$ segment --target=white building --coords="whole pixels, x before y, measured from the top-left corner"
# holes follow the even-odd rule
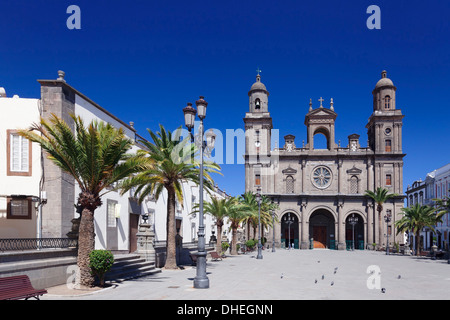
[[[40,99],[26,99],[15,96],[11,98],[0,95],[0,111],[2,115],[0,119],[0,214],[0,238],[37,238],[37,216],[33,199],[39,198],[40,182],[42,178],[40,147],[36,144],[24,139],[17,134],[17,130],[26,127],[39,119]]]
[[[41,99],[7,98],[4,90],[0,90],[0,109],[2,113],[0,120],[0,163],[0,239],[23,238],[67,238],[67,234],[72,230],[72,219],[80,217],[75,207],[77,197],[80,190],[73,178],[63,172],[47,159],[38,144],[29,142],[16,134],[17,129],[29,128],[32,123],[39,122],[40,117],[47,118],[52,112],[68,123],[72,122],[69,115],[73,113],[83,119],[86,124],[95,119],[110,123],[117,128],[123,128],[125,135],[136,142],[131,152],[144,147],[137,142],[140,138],[133,126],[119,119],[86,96],[66,83],[64,72],[60,71],[58,80],[37,80],[41,85]],[[112,250],[118,252],[133,252],[137,249],[136,236],[142,215],[148,214],[153,225],[157,241],[166,241],[166,192],[163,192],[158,201],[150,198],[139,205],[129,191],[122,196],[117,192],[111,191],[102,198],[103,205],[95,210],[95,220],[96,248]],[[184,242],[191,242],[197,240],[198,216],[190,215],[194,203],[198,202],[198,187],[192,183],[184,183],[184,205],[177,204],[176,223]],[[205,215],[206,241],[210,239],[216,229],[212,217]],[[217,188],[212,196],[225,197],[225,193]],[[45,195],[46,204],[39,206],[40,195]],[[205,193],[204,201],[210,201],[210,195]]]
[[[444,166],[427,173],[425,180],[420,179],[416,181],[414,181],[412,185],[407,187],[406,196],[407,194],[407,205],[412,206],[417,203],[424,205],[435,206],[433,199],[442,199],[450,195],[450,163]],[[436,230],[436,234],[432,232],[429,228],[424,228],[421,233],[421,241],[424,249],[429,250],[435,240],[439,249],[445,249],[450,242],[450,215],[446,214],[443,218],[443,222],[438,224],[435,228]],[[410,242],[413,247],[415,245],[414,236],[411,234]]]

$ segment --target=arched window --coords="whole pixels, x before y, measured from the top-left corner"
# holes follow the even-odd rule
[[[351,194],[355,194],[359,193],[358,190],[358,178],[356,176],[352,176],[350,179],[350,192]]]
[[[257,110],[261,109],[261,102],[259,98],[258,97],[255,101],[255,110]]]
[[[286,177],[286,193],[291,194],[289,193],[294,193],[294,178],[290,175]]]
[[[389,95],[388,95],[386,96],[385,97],[385,109],[390,109],[390,107],[391,99]]]

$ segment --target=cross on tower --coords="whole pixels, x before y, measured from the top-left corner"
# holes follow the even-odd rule
[[[259,75],[259,74],[262,70],[258,67],[256,71],[257,71],[257,75]]]
[[[317,100],[320,102],[320,108],[324,107],[323,106],[322,103],[324,100],[321,96],[320,99]]]

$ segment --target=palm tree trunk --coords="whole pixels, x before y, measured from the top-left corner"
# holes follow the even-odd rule
[[[94,217],[94,211],[87,208],[84,208],[82,212],[81,217],[79,229],[78,250],[78,256],[77,263],[80,273],[80,279],[79,284],[87,286],[94,286],[94,277],[91,273],[91,270],[89,266],[90,262],[89,256],[91,251],[95,249]]]
[[[237,229],[238,228],[234,227],[232,229],[232,244],[230,254],[233,255],[237,255]]]
[[[421,228],[418,228],[418,232],[417,230],[415,238],[416,246],[416,256],[419,256],[420,254],[420,232]]]
[[[217,225],[217,237],[216,248],[216,252],[219,254],[221,254],[222,248],[222,227],[223,223],[221,223],[217,222],[216,227]]]
[[[167,269],[177,269],[176,254],[176,247],[175,238],[176,234],[175,217],[175,191],[173,187],[166,188],[168,192],[167,209],[167,213],[166,232],[167,236],[166,243],[166,260],[164,268]]]

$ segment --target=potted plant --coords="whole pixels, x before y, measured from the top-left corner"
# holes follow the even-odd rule
[[[101,287],[104,287],[105,281],[104,282],[106,272],[110,270],[114,262],[114,257],[111,251],[105,250],[92,250],[89,256],[90,258],[90,263],[89,265],[91,269],[92,274],[97,276],[99,280]]]
[[[227,242],[222,242],[222,246],[221,244],[222,250],[221,255],[224,255],[226,251],[227,251],[230,246],[231,245]]]

